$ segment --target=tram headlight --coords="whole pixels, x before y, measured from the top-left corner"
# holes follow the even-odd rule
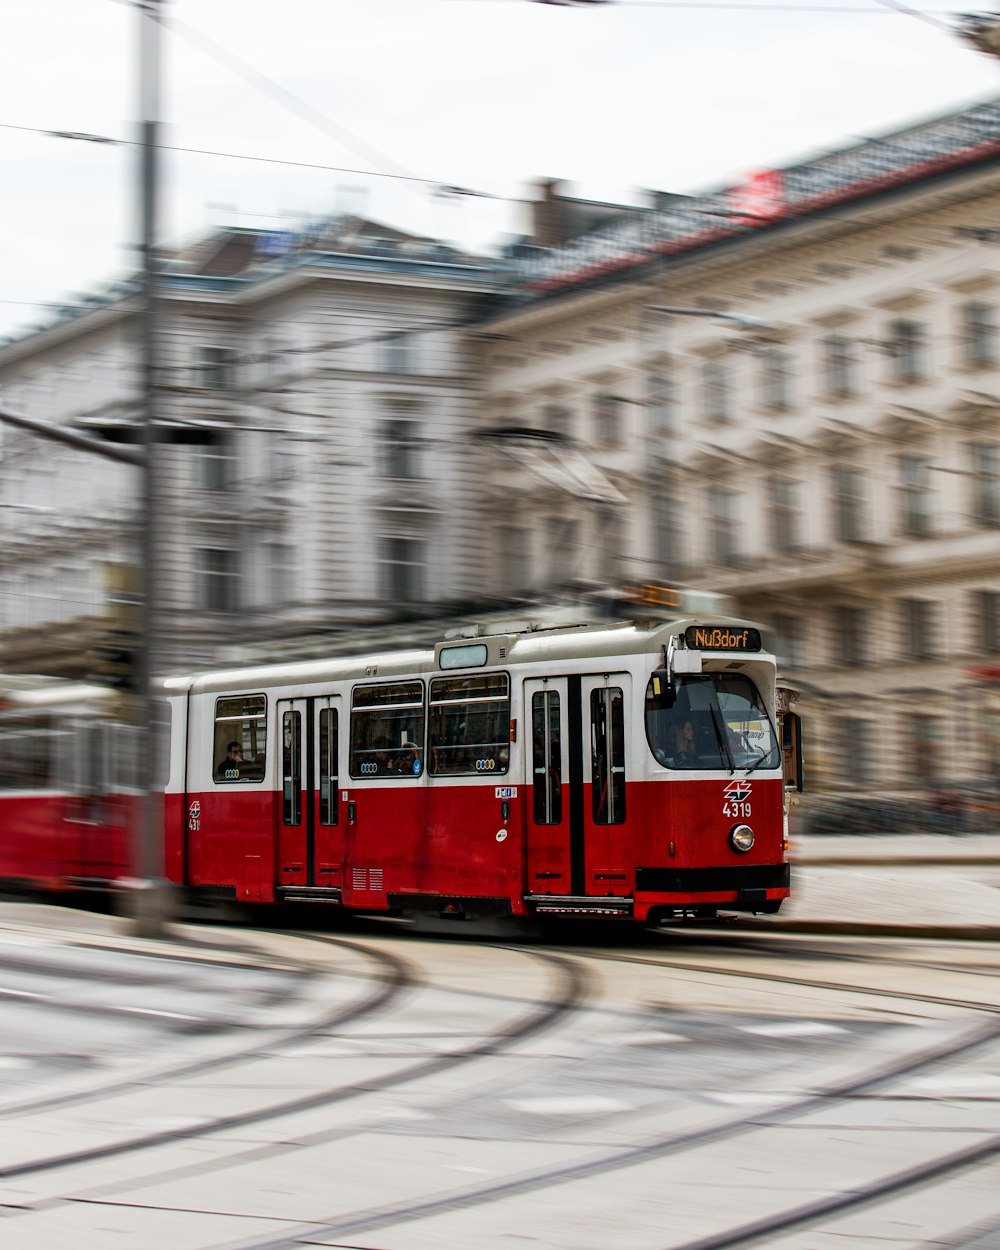
[[[731,829],[729,837],[730,843],[735,851],[742,853],[748,852],[754,846],[755,836],[751,827],[745,824],[738,824]]]

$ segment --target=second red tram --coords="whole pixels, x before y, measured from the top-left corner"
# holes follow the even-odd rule
[[[171,715],[169,777],[166,787],[166,876],[198,893],[256,903],[314,900],[358,911],[466,916],[610,916],[647,923],[719,910],[776,912],[789,891],[781,729],[777,719],[776,664],[757,627],[741,621],[686,617],[667,621],[520,629],[446,640],[429,650],[398,651],[371,657],[255,667],[168,680],[163,687]]]

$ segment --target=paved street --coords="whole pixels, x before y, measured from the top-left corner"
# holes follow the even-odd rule
[[[994,943],[933,940],[941,931],[1000,932],[1000,859],[990,838],[816,838],[796,848],[797,894],[785,917],[758,917],[739,930],[686,928],[600,945],[577,940],[555,947],[425,938],[363,925],[336,933],[177,925],[163,942],[135,940],[117,918],[27,902],[0,902],[0,1232],[16,1250],[269,1250],[318,1245],[395,1250],[533,1245],[569,1250],[691,1250],[742,1244],[761,1226],[780,1250],[925,1250],[927,1243],[971,1246],[1000,1228],[1000,1174],[991,1143],[1000,1148],[1000,963]]]

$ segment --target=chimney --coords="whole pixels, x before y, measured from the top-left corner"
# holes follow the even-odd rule
[[[560,179],[539,179],[535,184],[540,196],[533,203],[533,217],[532,242],[535,246],[551,248],[558,247],[565,241],[568,231],[566,208],[560,192],[564,184]]]

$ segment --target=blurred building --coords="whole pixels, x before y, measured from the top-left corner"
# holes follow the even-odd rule
[[[528,590],[566,575],[607,582],[665,579],[727,593],[745,614],[774,626],[782,640],[784,680],[801,691],[814,786],[907,789],[1000,776],[1000,144],[1000,104],[991,103],[697,197],[627,214],[556,248],[523,252],[521,303],[490,322],[480,348],[496,460],[492,503],[508,589]]]
[[[440,621],[494,601],[553,600],[572,590],[654,579],[730,594],[738,611],[772,626],[781,640],[784,680],[802,693],[812,786],[897,790],[1000,777],[1000,126],[999,101],[690,197],[648,193],[636,208],[577,200],[552,180],[540,185],[532,232],[496,263],[357,219],[338,217],[298,235],[227,229],[172,257],[164,280],[165,584],[167,663],[193,664],[317,652],[378,621],[406,637],[422,616]],[[0,668],[77,673],[89,641],[108,621],[114,570],[135,557],[135,471],[5,430],[1,465]],[[127,286],[94,298],[0,348],[0,398],[9,407],[112,437],[131,438],[138,415],[136,295]]]
[[[325,633],[477,595],[482,585],[481,549],[475,531],[452,520],[470,513],[478,445],[467,437],[477,406],[467,325],[483,316],[483,301],[497,285],[491,262],[369,221],[340,216],[302,233],[225,229],[168,258],[163,278],[162,417],[163,653],[167,664],[197,664],[242,657],[251,644]],[[7,428],[0,465],[0,520],[4,553],[0,569],[0,670],[79,674],[102,628],[116,623],[115,571],[136,558],[138,471]],[[0,397],[6,407],[107,438],[134,441],[140,408],[138,295],[127,284],[86,299],[0,348]]]

